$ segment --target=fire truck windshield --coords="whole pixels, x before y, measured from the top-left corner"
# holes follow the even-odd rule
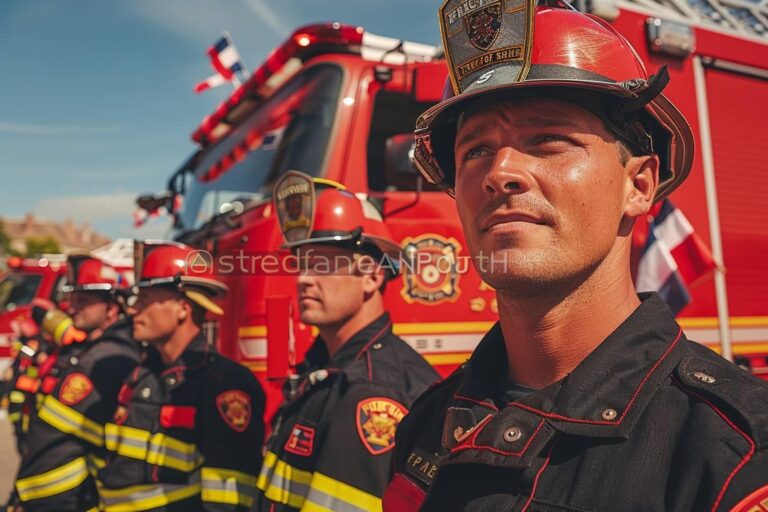
[[[177,215],[177,230],[185,231],[197,229],[218,215],[232,210],[235,203],[239,202],[244,206],[251,202],[269,199],[274,182],[287,170],[298,170],[313,176],[322,176],[324,172],[326,150],[333,133],[342,80],[342,70],[334,64],[323,64],[308,69],[289,82],[279,91],[266,100],[226,136],[198,159],[196,163],[184,177],[182,206]]]
[[[30,274],[20,274],[12,273],[6,275],[0,279],[0,312],[14,309],[18,306],[30,303],[35,296],[42,279],[42,275]]]

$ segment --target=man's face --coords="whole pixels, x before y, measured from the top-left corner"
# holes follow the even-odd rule
[[[582,108],[570,103],[544,98],[503,102],[466,117],[459,129],[455,146],[457,206],[471,254],[483,279],[496,288],[527,295],[558,283],[566,287],[580,276],[585,276],[607,256],[616,242],[632,180],[626,167],[621,161],[619,145],[600,119]]]
[[[69,302],[68,313],[71,317],[76,328],[85,332],[89,333],[103,326],[109,318],[109,312],[110,304],[105,298],[103,293],[94,291],[74,291],[69,296]]]
[[[139,293],[131,303],[128,312],[132,317],[133,323],[133,339],[154,343],[167,341],[175,332],[183,318],[187,314],[184,310],[184,298],[182,294],[174,289],[159,287],[140,288]]]
[[[370,272],[375,263],[367,256],[362,260],[351,251],[339,248],[319,245],[304,246],[296,253],[301,271],[298,278],[298,295],[300,317],[302,321],[310,325],[321,326],[341,325],[359,310],[371,288],[371,279]],[[368,264],[361,266],[361,260]],[[360,269],[366,266],[365,272]]]

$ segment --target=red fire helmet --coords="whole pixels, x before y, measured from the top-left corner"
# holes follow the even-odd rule
[[[127,289],[132,285],[130,276],[119,271],[109,264],[88,254],[72,254],[67,257],[67,283],[61,290],[66,293],[81,291],[92,291],[113,292],[120,289]]]
[[[189,299],[206,309],[216,314],[223,314],[223,310],[212,300],[224,297],[228,291],[228,287],[214,277],[213,261],[209,253],[188,246],[177,242],[161,240],[136,241],[134,243],[134,268],[136,275],[136,286],[140,288],[155,286],[174,286]]]
[[[400,247],[393,239],[378,209],[365,196],[350,192],[341,184],[323,178],[314,178],[292,171],[291,174],[276,184],[274,195],[275,205],[286,242],[282,247],[294,249],[309,244],[333,245],[368,254],[378,259],[385,256],[389,259],[390,278],[396,275],[395,268],[400,262],[402,255]]]
[[[664,198],[685,179],[691,168],[694,146],[691,129],[681,113],[661,92],[670,79],[664,66],[655,76],[649,76],[642,61],[630,43],[605,21],[595,16],[578,12],[560,0],[547,1],[547,5],[537,5],[536,0],[524,0],[519,9],[509,10],[504,2],[476,2],[477,8],[468,7],[458,0],[447,0],[440,10],[440,22],[450,73],[443,100],[420,116],[416,128],[415,163],[426,179],[452,195],[455,182],[454,144],[458,125],[464,112],[507,100],[530,97],[546,97],[572,102],[600,117],[619,140],[623,141],[634,154],[658,154],[660,158],[660,182],[655,201]]]

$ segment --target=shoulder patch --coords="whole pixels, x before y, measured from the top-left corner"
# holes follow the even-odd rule
[[[240,390],[230,390],[221,393],[217,396],[216,401],[217,408],[222,418],[229,427],[238,432],[244,432],[250,424],[252,407],[250,397],[244,392]]]
[[[315,432],[314,428],[305,426],[297,423],[292,428],[291,433],[284,446],[284,449],[289,452],[297,455],[306,456],[310,456],[313,451]]]
[[[92,391],[94,386],[92,382],[85,374],[79,373],[72,373],[65,378],[60,389],[59,396],[59,400],[66,405],[74,405],[80,402],[88,396]]]
[[[735,507],[731,509],[731,512],[763,512],[768,511],[768,484],[758,489],[738,503]]]
[[[395,434],[398,426],[408,411],[403,405],[389,398],[383,397],[373,397],[359,401],[356,408],[356,423],[359,436],[366,449],[373,455],[379,455],[385,453],[394,448]]]

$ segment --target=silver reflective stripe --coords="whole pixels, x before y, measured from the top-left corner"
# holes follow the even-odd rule
[[[306,501],[335,512],[369,512],[369,509],[359,507],[322,492],[315,488],[311,488],[307,497]]]
[[[274,472],[269,476],[267,477],[269,487],[275,487],[295,495],[302,496],[306,496],[310,489],[309,485],[286,479]]]
[[[150,443],[148,454],[156,454],[159,456],[168,456],[190,464],[194,465],[199,456],[199,452],[195,450],[191,453],[186,453],[176,450],[164,445],[155,443]]]

